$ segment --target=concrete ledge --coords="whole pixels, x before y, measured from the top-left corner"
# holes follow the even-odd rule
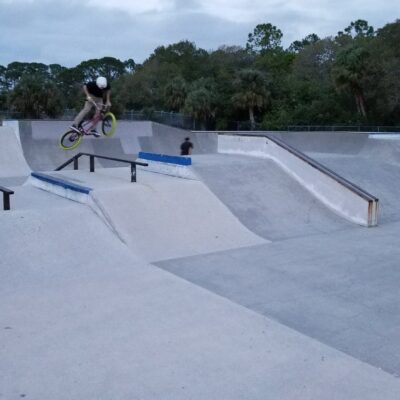
[[[178,156],[173,156],[161,154],[143,152],[139,152],[138,156],[140,159],[152,161],[156,161],[165,163],[169,163],[179,165],[183,165],[188,166],[192,164],[192,161],[190,157]]]
[[[400,140],[400,134],[398,133],[373,133],[375,134],[370,134],[369,133],[368,138],[372,139],[387,140]]]
[[[167,175],[185,179],[199,180],[197,176],[191,167],[192,161],[190,157],[174,156],[160,154],[140,152],[138,153],[139,158],[135,161],[146,162],[148,165],[144,170],[151,172]],[[138,169],[144,169],[144,168],[138,166]]]
[[[59,177],[41,173],[36,172],[32,172],[30,177],[27,182],[27,184],[31,184],[33,186],[52,193],[68,199],[82,203],[88,203],[90,196],[90,192],[94,189],[79,185],[60,178]]]
[[[75,184],[60,178],[45,174],[36,172],[32,172],[31,175],[33,177],[51,184],[63,187],[63,188],[68,189],[82,193],[89,194],[92,189],[91,188]]]

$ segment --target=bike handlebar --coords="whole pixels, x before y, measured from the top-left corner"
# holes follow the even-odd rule
[[[99,107],[97,103],[92,99],[91,98],[87,98],[87,101],[91,102],[96,108],[97,110],[101,111],[105,111],[109,108],[111,107],[104,104],[101,106],[103,107]]]

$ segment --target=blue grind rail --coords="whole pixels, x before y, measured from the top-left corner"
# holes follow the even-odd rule
[[[153,153],[139,152],[138,156],[139,158],[151,161],[155,161],[173,164],[182,165],[187,166],[192,165],[192,161],[190,157],[177,156],[173,156]]]
[[[91,188],[75,184],[60,178],[45,174],[36,172],[32,172],[31,175],[33,177],[48,183],[78,192],[80,193],[89,194],[93,189]]]

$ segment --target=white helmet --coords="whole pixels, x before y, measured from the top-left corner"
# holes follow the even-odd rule
[[[96,85],[101,89],[103,89],[107,87],[107,79],[104,77],[98,77],[96,80]]]

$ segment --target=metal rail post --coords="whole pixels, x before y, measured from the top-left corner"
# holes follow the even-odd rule
[[[75,156],[74,159],[73,163],[74,169],[74,170],[78,170],[79,166],[78,163],[79,156]]]

